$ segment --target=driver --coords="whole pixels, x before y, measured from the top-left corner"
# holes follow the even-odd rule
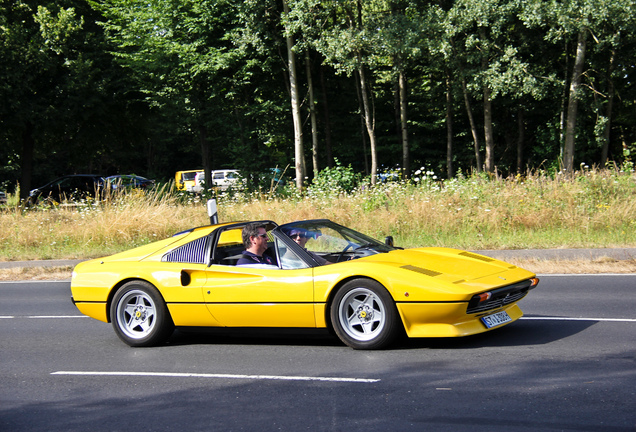
[[[242,237],[244,244],[246,250],[242,252],[242,256],[236,264],[238,266],[252,264],[264,264],[275,265],[272,259],[263,253],[268,249],[268,238],[265,225],[252,223],[244,226],[242,233]]]
[[[318,264],[322,265],[331,264],[326,259],[311,251],[307,250],[306,244],[309,239],[314,237],[306,230],[301,228],[293,228],[286,233],[315,260]]]

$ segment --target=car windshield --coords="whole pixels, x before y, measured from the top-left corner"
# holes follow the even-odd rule
[[[362,254],[368,254],[362,251],[372,251],[376,253],[388,252],[396,249],[394,248],[363,234],[330,221],[326,220],[309,221],[295,222],[279,226],[281,230],[288,235],[304,235],[308,240],[306,246],[309,250],[321,253],[334,253],[349,252],[354,253],[357,251]]]

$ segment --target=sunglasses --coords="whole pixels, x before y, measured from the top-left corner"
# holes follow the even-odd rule
[[[254,237],[267,238],[267,234],[257,234],[259,235],[255,235]]]
[[[306,235],[302,234],[295,234],[291,236],[292,239],[303,238],[310,238]]]

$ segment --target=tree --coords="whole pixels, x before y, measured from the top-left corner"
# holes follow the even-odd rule
[[[220,1],[172,1],[104,0],[99,6],[109,20],[102,22],[112,40],[118,45],[117,55],[123,65],[133,72],[150,106],[164,110],[168,108],[176,111],[178,117],[187,120],[198,139],[206,184],[212,185],[210,174],[213,163],[213,141],[224,141],[225,135],[218,136],[217,131],[225,131],[222,111],[231,112],[224,95],[231,80],[228,76],[236,55],[234,47],[226,39],[234,15],[230,2]]]
[[[305,37],[310,40],[309,44],[317,49],[324,57],[326,63],[334,67],[337,72],[350,76],[355,75],[358,82],[362,116],[370,144],[371,154],[371,183],[375,184],[378,164],[377,155],[377,146],[375,130],[375,113],[372,104],[372,90],[367,74],[372,73],[374,41],[377,41],[377,33],[369,16],[383,9],[376,3],[364,3],[360,0],[349,0],[338,3],[325,2],[321,3],[316,0],[295,0],[293,9],[297,10],[293,17],[298,23],[298,27],[304,30]],[[320,16],[311,16],[304,12],[311,10],[319,12]],[[322,27],[320,32],[310,30],[316,23]]]
[[[584,28],[579,31],[576,46],[576,53],[570,86],[568,101],[566,120],[566,126],[564,146],[564,169],[569,172],[573,172],[574,164],[575,136],[579,95],[584,64],[586,47],[587,29]]]
[[[422,41],[429,32],[427,28],[430,23],[425,15],[419,12],[419,8],[414,6],[411,2],[396,0],[389,0],[386,5],[387,11],[374,14],[372,22],[369,26],[379,29],[377,39],[378,43],[377,54],[385,58],[377,63],[390,65],[392,70],[392,79],[397,85],[396,95],[399,124],[398,133],[402,157],[402,171],[406,179],[411,176],[408,116],[408,98],[409,90],[407,72],[409,66],[422,58]]]
[[[18,1],[0,3],[0,83],[0,98],[3,102],[0,111],[0,126],[3,141],[7,142],[15,154],[20,154],[20,198],[27,198],[32,185],[32,176],[42,183],[51,180],[51,176],[91,170],[99,166],[106,143],[112,140],[114,128],[101,128],[100,122],[117,116],[115,107],[119,103],[113,96],[116,92],[111,85],[114,70],[99,29],[92,25],[94,15],[84,2],[68,2],[68,8],[57,7],[56,2],[35,2]],[[86,146],[85,142],[91,142],[91,147]]]
[[[285,40],[286,39],[288,62],[288,67],[290,86],[290,94],[294,132],[295,165],[296,177],[296,185],[299,190],[302,189],[305,176],[305,164],[303,143],[302,124],[300,117],[300,111],[299,94],[295,55],[294,50],[294,43],[293,34],[286,30]],[[286,0],[283,0],[284,13],[289,14],[289,7]]]
[[[617,45],[619,29],[625,29],[629,34],[634,25],[634,14],[636,7],[631,0],[580,0],[568,2],[553,1],[545,2],[535,0],[526,4],[524,14],[525,22],[535,26],[547,26],[546,39],[554,44],[573,41],[574,57],[569,89],[564,140],[563,166],[566,171],[573,172],[575,157],[579,101],[582,99],[585,88],[593,88],[593,79],[585,70],[589,39],[593,40],[597,48],[610,51],[609,71],[613,70],[613,51]],[[609,73],[610,82],[606,96],[608,116],[603,120],[602,129],[610,127],[614,91]],[[602,69],[608,68],[606,63]]]
[[[567,135],[567,168],[572,171],[578,162],[595,163],[629,158],[636,141],[634,110],[636,69],[631,60],[636,54],[636,4],[631,0],[545,0],[347,0],[335,2],[327,0],[147,0],[64,0],[64,7],[53,1],[0,1],[0,157],[8,161],[0,171],[2,187],[22,176],[22,193],[31,188],[30,181],[49,181],[55,175],[79,171],[155,173],[162,179],[171,178],[171,171],[187,168],[236,168],[248,174],[300,160],[305,178],[304,158],[312,156],[314,177],[323,164],[330,166],[335,158],[375,177],[379,166],[402,166],[406,177],[415,162],[450,175],[459,169],[481,168],[485,152],[487,169],[506,173],[544,164],[556,168]],[[311,131],[311,147],[303,148],[302,140]],[[576,47],[584,49],[576,62]]]

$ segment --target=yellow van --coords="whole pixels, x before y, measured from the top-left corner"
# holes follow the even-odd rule
[[[192,189],[196,184],[195,179],[197,173],[203,173],[202,169],[197,170],[193,170],[181,171],[176,172],[175,177],[175,183],[177,190],[188,191],[192,191]]]

